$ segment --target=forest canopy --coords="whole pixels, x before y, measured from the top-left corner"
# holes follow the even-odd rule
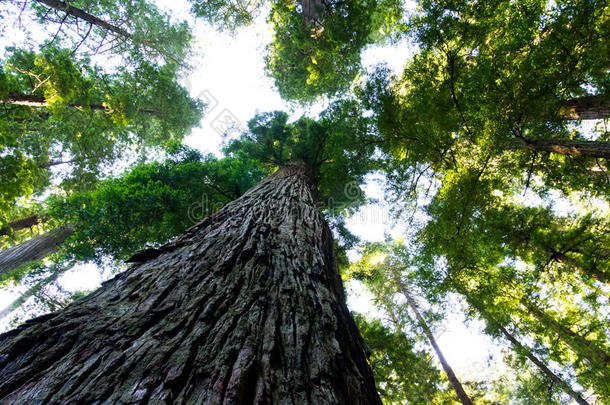
[[[267,184],[302,166],[315,190],[311,195],[331,234],[333,258],[343,283],[337,300],[347,294],[350,306],[361,296],[369,297],[362,313],[353,312],[379,396],[384,403],[446,404],[610,403],[610,93],[610,4],[595,0],[525,1],[273,0],[188,0],[174,11],[152,1],[31,0],[1,4],[0,105],[0,269],[0,326],[26,328],[29,318],[86,302],[88,291],[67,291],[62,285],[78,268],[90,267],[103,279],[119,280],[142,263],[185,247],[194,230],[216,221],[231,229],[225,215]],[[283,110],[262,96],[236,133],[214,127],[223,118],[217,98],[185,84],[206,78],[210,65],[227,68],[227,61],[208,59],[204,34],[239,42],[254,32],[267,32],[265,43],[256,49],[256,60],[240,67],[254,72],[282,102]],[[488,366],[452,364],[452,353],[461,350],[441,335],[446,327],[460,322],[487,342]],[[354,216],[367,207],[390,212],[378,239],[355,225]],[[260,239],[285,232],[293,222],[262,231]],[[245,242],[237,245],[253,257],[261,253]],[[303,207],[303,224],[318,218]],[[236,98],[259,97],[244,87]],[[315,282],[334,278],[316,273]],[[18,33],[22,40],[8,40],[10,33]],[[245,230],[258,229],[254,218]],[[326,240],[326,229],[313,239]]]

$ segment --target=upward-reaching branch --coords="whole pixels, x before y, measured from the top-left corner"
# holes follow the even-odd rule
[[[72,6],[65,2],[60,0],[35,0],[46,5],[56,10],[65,12],[67,14],[86,21],[103,29],[124,37],[127,39],[133,39],[133,36],[128,32],[121,28],[107,22],[76,7]]]

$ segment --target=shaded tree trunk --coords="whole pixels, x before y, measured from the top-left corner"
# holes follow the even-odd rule
[[[0,100],[0,104],[15,105],[37,108],[46,108],[48,104],[47,100],[41,96],[14,93],[10,93],[8,98]],[[67,108],[88,108],[95,111],[108,111],[108,108],[100,104],[92,104],[84,106],[77,104],[68,104]],[[154,115],[163,115],[163,112],[147,109],[138,109],[138,113]]]
[[[22,404],[35,402],[58,403],[122,402],[194,404],[281,403],[316,404],[381,404],[366,358],[363,341],[347,308],[333,250],[332,233],[316,206],[316,190],[307,168],[301,164],[292,164],[282,168],[243,195],[166,245],[138,253],[130,259],[133,267],[103,285],[100,289],[62,310],[30,321],[18,328],[0,336],[0,400]]]
[[[599,158],[610,159],[610,142],[596,141],[549,139],[515,138],[508,144],[508,148],[529,150],[539,152],[550,152],[565,155],[573,155],[594,158]]]
[[[301,14],[303,18],[307,24],[316,25],[322,24],[323,17],[327,12],[328,10],[324,0],[301,0]]]
[[[592,96],[586,96],[563,101],[560,102],[560,115],[563,119],[570,120],[590,120],[610,118],[610,98],[605,95],[594,95]]]
[[[0,277],[12,270],[31,261],[38,260],[58,251],[60,245],[70,236],[74,233],[73,227],[69,224],[28,240],[18,245],[8,248],[0,253]]]
[[[14,232],[28,228],[32,227],[41,223],[48,221],[49,217],[48,215],[34,215],[14,221],[10,222],[6,225],[0,228],[0,236],[8,235]]]
[[[414,313],[420,326],[435,352],[439,360],[461,403],[465,405],[472,405],[473,403],[463,388],[459,380],[445,358],[437,343],[431,330],[428,326],[425,320],[419,311],[417,304],[403,284],[404,283],[400,283],[402,292],[406,299],[409,306]]]

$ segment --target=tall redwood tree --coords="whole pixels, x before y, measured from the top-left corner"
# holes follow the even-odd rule
[[[95,292],[62,310],[30,321],[16,329],[0,336],[0,400],[12,403],[169,402],[174,403],[253,403],[380,404],[361,338],[347,306],[334,255],[332,233],[317,207],[317,189],[309,168],[304,163],[289,163],[237,199],[166,245],[144,251],[131,258],[132,267],[105,284]]]

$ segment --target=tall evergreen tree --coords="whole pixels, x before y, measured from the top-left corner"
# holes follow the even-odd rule
[[[2,355],[0,397],[14,401],[168,400],[187,403],[199,400],[241,402],[247,399],[256,402],[295,401],[305,403],[380,403],[359,333],[347,308],[333,249],[332,233],[317,206],[326,189],[333,193],[341,179],[328,176],[329,170],[345,169],[343,181],[360,181],[367,168],[364,156],[361,161],[342,157],[342,143],[352,132],[339,125],[303,120],[287,125],[285,115],[276,113],[259,116],[250,123],[251,132],[232,146],[233,154],[249,153],[281,168],[240,197],[167,244],[138,253],[128,260],[133,266],[95,292],[62,311],[32,321],[0,337]],[[52,362],[55,370],[39,380],[35,389],[31,379]],[[36,352],[38,361],[25,363]],[[98,321],[90,322],[94,312]],[[326,187],[321,182],[332,180]],[[126,356],[125,349],[134,353]],[[69,323],[75,327],[59,326]]]

